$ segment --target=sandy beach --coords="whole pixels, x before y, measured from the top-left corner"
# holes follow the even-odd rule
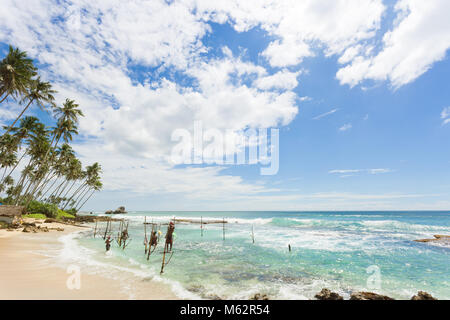
[[[109,299],[154,299],[158,300],[177,299],[170,289],[168,285],[153,281],[143,281],[130,276],[124,287],[124,281],[119,281],[97,274],[92,274],[86,267],[80,266],[80,289],[73,285],[73,279],[74,271],[69,269],[65,265],[58,266],[52,258],[45,253],[60,249],[63,245],[58,239],[62,236],[74,232],[78,232],[84,228],[55,223],[45,224],[40,225],[55,228],[64,228],[64,231],[51,230],[51,232],[25,233],[20,229],[12,231],[0,230],[0,299],[42,299],[55,300],[72,299],[76,300],[83,299]]]

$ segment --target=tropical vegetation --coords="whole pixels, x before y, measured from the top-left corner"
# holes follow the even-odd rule
[[[6,109],[7,104],[14,104],[22,106],[20,112],[11,123],[2,127],[3,131],[0,136],[0,198],[2,204],[21,205],[25,206],[30,214],[44,214],[48,217],[72,216],[78,212],[94,193],[102,189],[102,183],[100,178],[101,166],[97,163],[84,167],[70,144],[78,132],[79,119],[84,116],[78,104],[73,100],[67,99],[60,105],[56,104],[55,97],[56,92],[50,83],[42,80],[38,74],[38,70],[26,52],[10,46],[7,55],[0,61],[0,109]],[[37,107],[52,115],[52,124],[48,126],[35,116],[27,114],[32,107]]]

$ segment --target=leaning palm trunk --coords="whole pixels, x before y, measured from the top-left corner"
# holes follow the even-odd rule
[[[65,180],[65,182],[63,186],[57,196],[57,198],[61,198],[61,197],[64,192],[64,191],[67,187],[70,182],[70,180]]]
[[[27,152],[25,151],[21,157],[17,162],[13,168],[11,170],[6,177],[10,176],[15,169],[16,169],[18,165],[26,154]],[[4,181],[3,177],[2,176],[2,181],[0,183],[1,185]],[[6,170],[5,171],[6,173]]]
[[[67,201],[67,202],[66,206],[78,193],[78,192],[82,190],[85,185],[86,187],[86,182],[85,182],[81,184],[75,191],[72,195]]]
[[[50,196],[50,197],[52,196],[56,196],[56,193],[57,195],[59,191],[62,186],[65,182],[65,180],[63,180],[55,189]]]
[[[75,178],[69,189],[66,189],[68,190],[64,193],[63,198],[65,198],[71,190],[76,182],[78,180],[76,179]],[[70,180],[69,181],[70,183]]]
[[[46,194],[53,188],[54,184],[58,181],[58,177],[56,177],[56,178],[53,182],[48,189],[45,190],[46,191],[41,194],[40,200],[43,200],[45,195]],[[47,180],[43,185],[41,190],[44,191],[45,187],[46,187],[51,180],[58,174],[56,173],[54,173],[51,177],[47,179]]]
[[[56,136],[54,134],[53,137],[50,143],[50,146],[46,152],[43,158],[43,162],[45,162],[49,153],[52,148],[55,149],[61,137],[61,135],[58,135],[58,139],[57,137],[56,142],[53,148],[52,146]],[[51,170],[49,170],[49,172],[41,178],[39,179],[38,184],[38,185],[41,184],[42,180],[46,181],[46,180],[51,173]]]
[[[86,195],[88,194],[91,189],[91,187],[90,187],[85,190],[85,191],[78,200],[77,203],[76,201],[74,207],[76,208],[83,200]]]
[[[64,196],[64,197],[68,196],[68,195],[74,186],[77,181],[77,179],[74,179],[74,181],[70,188],[69,189]],[[70,200],[67,200],[64,205],[62,209],[64,210],[67,206],[68,205]]]
[[[95,192],[95,190],[93,190],[91,194],[89,196],[83,203],[79,208],[76,208],[77,213],[84,205],[92,196]]]
[[[5,99],[6,101],[6,99],[9,95],[9,94],[8,92],[5,96],[0,102],[1,104]],[[1,97],[4,93],[3,91],[2,94],[0,95]]]
[[[2,134],[6,134],[13,128],[16,123],[21,117],[31,104],[34,100],[34,98],[30,100],[30,101],[25,108],[24,108],[20,114],[14,121],[7,130]],[[1,101],[0,102],[0,103],[3,102],[3,101],[6,97]]]
[[[87,190],[89,190],[91,188],[87,183],[84,188],[80,190],[79,194],[78,195],[78,196],[72,201],[76,204],[80,202],[80,201],[83,197]]]

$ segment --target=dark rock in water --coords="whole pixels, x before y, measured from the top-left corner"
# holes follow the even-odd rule
[[[351,294],[350,300],[396,300],[387,296],[374,293],[370,292],[357,292]]]
[[[206,298],[206,299],[213,300],[223,300],[222,298],[214,294],[209,294],[211,295],[207,295]]]
[[[439,300],[435,298],[428,293],[423,291],[418,291],[417,295],[415,295],[410,299],[413,300]]]
[[[104,213],[106,214],[125,214],[128,212],[126,211],[124,206],[121,206],[119,207],[115,210],[113,211],[114,210],[109,210]]]
[[[319,293],[315,295],[315,298],[319,300],[343,300],[343,297],[336,293],[331,291],[328,289],[324,288]]]
[[[249,298],[251,299],[248,300],[269,300],[269,298],[266,294],[262,294],[258,293],[253,296]]]
[[[190,292],[199,293],[203,291],[203,287],[199,285],[194,285],[190,286],[189,288],[187,288]]]
[[[116,214],[124,214],[128,212],[126,211],[124,206],[120,206],[120,207],[116,209],[113,213]]]
[[[434,235],[434,238],[432,239],[423,239],[413,240],[416,242],[421,242],[425,243],[429,242],[446,243],[450,243],[450,236],[448,235]]]

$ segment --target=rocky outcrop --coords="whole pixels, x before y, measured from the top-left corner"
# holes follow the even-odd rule
[[[37,226],[37,228],[34,224],[34,226],[31,224],[27,224],[29,225],[26,225],[22,231],[22,232],[31,233],[45,232],[49,232],[49,229],[45,226]]]
[[[94,216],[80,215],[76,217],[75,217],[74,221],[80,223],[92,223],[98,221],[98,222],[111,221],[121,221],[121,219],[114,218],[103,216]]]
[[[128,212],[126,211],[124,206],[120,206],[120,207],[116,209],[113,213],[116,214],[124,214]]]
[[[418,291],[417,295],[415,295],[410,299],[413,300],[439,300],[435,298],[430,294],[426,292],[422,291]]]
[[[329,290],[330,289],[324,288],[319,293],[315,295],[315,298],[319,300],[343,300],[343,297],[336,293]]]
[[[121,206],[117,208],[117,209],[113,211],[114,210],[109,210],[104,213],[107,214],[126,214],[127,212],[124,206]]]
[[[269,300],[269,298],[266,294],[262,294],[258,293],[253,296],[249,298],[251,299],[248,300]]]
[[[387,296],[374,293],[370,292],[357,292],[351,294],[350,300],[396,300]]]
[[[430,239],[421,239],[415,240],[413,241],[426,243],[429,242],[441,242],[450,243],[450,236],[448,235],[434,235],[434,238]]]
[[[54,228],[48,228],[49,230],[53,230],[61,232],[64,231],[64,228],[58,227]]]

